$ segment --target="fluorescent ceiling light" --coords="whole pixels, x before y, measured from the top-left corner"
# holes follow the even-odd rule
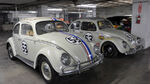
[[[80,4],[82,5],[77,5],[77,7],[86,8],[96,8],[97,4]]]
[[[89,10],[86,12],[93,12],[93,10]]]
[[[70,13],[84,13],[82,12],[67,12]]]
[[[28,13],[37,13],[37,11],[28,11]]]
[[[49,8],[46,10],[51,11],[63,11],[63,9],[59,8]]]
[[[131,15],[124,15],[127,16],[133,16]]]
[[[132,0],[119,0],[119,2],[128,3],[132,3],[134,1]]]

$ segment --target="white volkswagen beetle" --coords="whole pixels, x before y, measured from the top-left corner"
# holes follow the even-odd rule
[[[88,42],[95,40],[100,42],[101,52],[105,55],[103,56],[111,57],[118,56],[118,54],[119,52],[126,55],[133,54],[140,50],[144,48],[144,40],[141,39],[141,38],[124,31],[114,29],[110,21],[107,20],[103,18],[91,18],[89,19],[80,19],[73,22],[72,23],[69,27],[70,31],[73,32],[77,32],[83,35]]]
[[[34,68],[34,69],[39,68],[40,72],[47,83],[54,81],[57,73],[61,76],[73,74],[76,74],[89,69],[97,65],[103,61],[103,57],[104,56],[99,53],[99,48],[100,44],[93,41],[90,43],[88,42],[82,37],[78,34],[68,33],[68,28],[64,22],[60,21],[58,21],[55,19],[41,17],[38,17],[34,18],[27,18],[16,23],[13,30],[13,36],[8,39],[7,44],[7,48],[9,56],[9,58],[13,60],[16,58],[18,58],[30,66]]]

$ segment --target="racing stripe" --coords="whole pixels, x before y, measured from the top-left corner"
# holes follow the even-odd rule
[[[82,42],[82,44],[84,48],[85,49],[89,59],[92,60],[93,58],[93,56],[87,44],[85,43],[87,42],[85,42],[80,38],[79,37],[72,34],[67,33],[62,31],[59,32],[63,32],[61,33],[65,34],[76,37],[77,38],[81,40]]]
[[[85,51],[87,55],[89,60],[90,60],[89,54],[86,48],[83,44],[84,43],[81,43],[83,48],[84,48]]]

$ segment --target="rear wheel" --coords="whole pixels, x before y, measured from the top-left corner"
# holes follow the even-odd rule
[[[54,82],[56,75],[56,74],[52,67],[50,63],[46,57],[42,57],[39,63],[39,69],[41,74],[43,78],[46,82],[46,83],[50,83]]]
[[[106,57],[117,57],[119,52],[118,51],[116,47],[113,43],[109,42],[108,42],[104,44],[103,43],[101,51],[104,55]]]
[[[16,58],[15,59],[14,54],[11,46],[9,44],[7,49],[8,51],[8,55],[11,60],[15,60]]]

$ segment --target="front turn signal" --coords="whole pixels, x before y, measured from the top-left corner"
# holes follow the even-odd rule
[[[104,36],[99,36],[99,39],[104,40]]]

